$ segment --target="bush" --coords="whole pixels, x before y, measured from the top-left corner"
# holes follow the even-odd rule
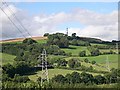
[[[95,64],[96,64],[96,61],[93,61],[90,63]]]
[[[86,57],[84,60],[84,62],[89,63],[89,61]]]
[[[49,36],[49,33],[45,33],[44,36],[44,37]]]
[[[30,44],[37,43],[36,41],[30,38],[26,38],[28,39],[23,40],[23,43],[30,45]]]
[[[80,57],[85,57],[86,55],[86,51],[81,51],[79,54]]]
[[[106,83],[106,81],[105,77],[101,76],[102,75],[98,75],[93,78],[95,78],[94,81],[96,84],[102,84]]]
[[[72,68],[76,68],[81,66],[81,64],[78,59],[74,58],[73,58],[69,60],[68,63],[69,67]]]
[[[60,83],[65,83],[66,82],[66,78],[62,75],[60,74],[52,78],[52,82],[53,81]]]

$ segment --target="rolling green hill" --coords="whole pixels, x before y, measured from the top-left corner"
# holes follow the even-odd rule
[[[4,53],[0,53],[0,58],[2,65],[7,64],[8,63],[13,64],[14,59],[16,56]]]
[[[114,54],[110,54],[112,55],[104,55],[95,56],[83,57],[68,57],[64,59],[68,60],[72,58],[79,58],[80,60],[84,60],[86,58],[90,61],[95,61],[99,64],[103,65],[104,67],[106,65],[106,61],[107,57],[108,56],[108,60],[110,65],[110,68],[118,68],[118,55]],[[87,66],[88,66],[88,65],[87,64]]]

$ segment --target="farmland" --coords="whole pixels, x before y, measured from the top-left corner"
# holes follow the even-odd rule
[[[13,64],[14,60],[14,59],[16,56],[4,53],[0,53],[0,57],[1,55],[0,60],[2,61],[2,65],[4,65],[8,63]]]
[[[103,47],[107,45],[105,44],[92,44],[87,46],[85,45],[79,46],[81,45],[73,45],[66,46],[70,43],[66,42],[68,43],[65,42],[65,47],[63,43],[58,40],[61,44],[53,42],[53,44],[49,44],[52,43],[52,39],[51,41],[45,39],[37,40],[37,43],[36,41],[29,38],[30,39],[26,39],[22,42],[16,41],[18,42],[8,42],[5,44],[4,42],[3,50],[4,51],[0,53],[2,61],[1,63],[3,64],[4,70],[8,70],[10,69],[10,74],[12,78],[13,82],[16,82],[13,80],[20,79],[15,77],[27,78],[25,79],[34,82],[38,82],[39,79],[42,75],[41,67],[37,66],[40,65],[39,56],[44,48],[46,49],[47,53],[48,66],[49,65],[51,66],[49,67],[48,68],[48,74],[49,80],[56,80],[58,79],[54,79],[58,76],[60,76],[60,78],[69,78],[65,76],[68,75],[73,75],[71,78],[75,75],[77,75],[77,78],[80,77],[84,79],[85,78],[89,80],[91,80],[93,80],[89,78],[103,78],[105,79],[107,74],[110,72],[106,66],[106,60],[108,60],[110,69],[112,70],[116,70],[118,67],[118,56],[116,53],[116,48],[112,49],[115,53],[109,54],[101,54],[93,55],[93,57],[89,48],[89,47],[94,49],[92,50],[98,50],[94,47],[91,46],[97,45]],[[99,49],[100,52],[108,52],[111,50],[107,49]],[[80,56],[80,52],[83,52],[81,51],[85,51],[86,55],[84,56]],[[7,66],[7,62],[11,64],[10,68]],[[17,74],[11,74],[11,72],[16,73],[18,73]],[[86,83],[88,81],[81,80]],[[7,73],[9,73],[9,71],[4,72]],[[95,80],[94,83],[97,83]],[[55,41],[58,41],[57,40],[53,40]],[[94,82],[92,81],[89,83]],[[96,54],[97,51],[95,51]],[[15,76],[13,77],[12,75],[13,75]],[[104,84],[106,83],[105,81]],[[14,50],[14,54],[13,52]]]
[[[90,53],[87,49],[87,47],[83,46],[76,46],[70,45],[68,49],[61,49],[68,53],[72,53],[72,55],[78,56],[79,52],[85,50],[86,50],[87,55],[91,54]]]

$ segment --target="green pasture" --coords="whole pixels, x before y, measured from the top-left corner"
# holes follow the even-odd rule
[[[67,53],[72,53],[72,55],[77,55],[78,57],[79,53],[80,52],[85,50],[88,56],[89,54],[90,56],[90,53],[87,48],[88,47],[82,46],[76,46],[70,45],[69,48],[65,48],[61,50],[63,50]]]
[[[111,54],[109,55],[102,55],[96,56],[82,57],[69,57],[65,58],[67,61],[71,59],[72,58],[79,58],[80,60],[84,60],[86,58],[91,62],[92,61],[96,61],[98,65],[99,64],[103,66],[107,65],[106,64],[107,57],[109,62],[110,68],[118,68],[118,55],[116,54]],[[90,66],[88,64],[85,66]],[[85,64],[84,63],[84,65],[85,65]],[[97,68],[97,67],[96,66],[96,68]]]
[[[110,52],[110,50],[114,51],[112,52],[117,52],[117,50],[116,49],[99,49],[101,53],[106,52]]]
[[[8,63],[13,64],[14,59],[16,56],[4,53],[0,53],[0,61],[2,64],[3,65]]]
[[[39,43],[46,43],[48,41],[44,39],[42,40],[35,40]]]
[[[108,57],[108,61],[111,63],[119,62],[118,61],[118,55],[116,54],[110,54],[108,55],[104,55],[94,56],[80,57],[68,57],[64,59],[68,60],[72,58],[79,58],[80,60],[84,60],[86,58],[90,61],[96,61],[97,63],[101,63],[102,64],[106,62],[107,57]]]
[[[94,45],[101,46],[108,46],[110,44],[106,45],[108,44],[103,44],[91,43],[92,46],[96,46]]]

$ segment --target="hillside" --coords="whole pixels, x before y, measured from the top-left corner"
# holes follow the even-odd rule
[[[26,38],[15,38],[17,39],[12,39],[4,40],[0,41],[0,43],[4,43],[13,42],[20,42],[24,40]],[[48,38],[46,37],[32,37],[32,39],[37,40],[44,40]]]
[[[0,60],[2,64],[3,65],[8,63],[13,64],[14,59],[16,56],[4,53],[0,53]]]

